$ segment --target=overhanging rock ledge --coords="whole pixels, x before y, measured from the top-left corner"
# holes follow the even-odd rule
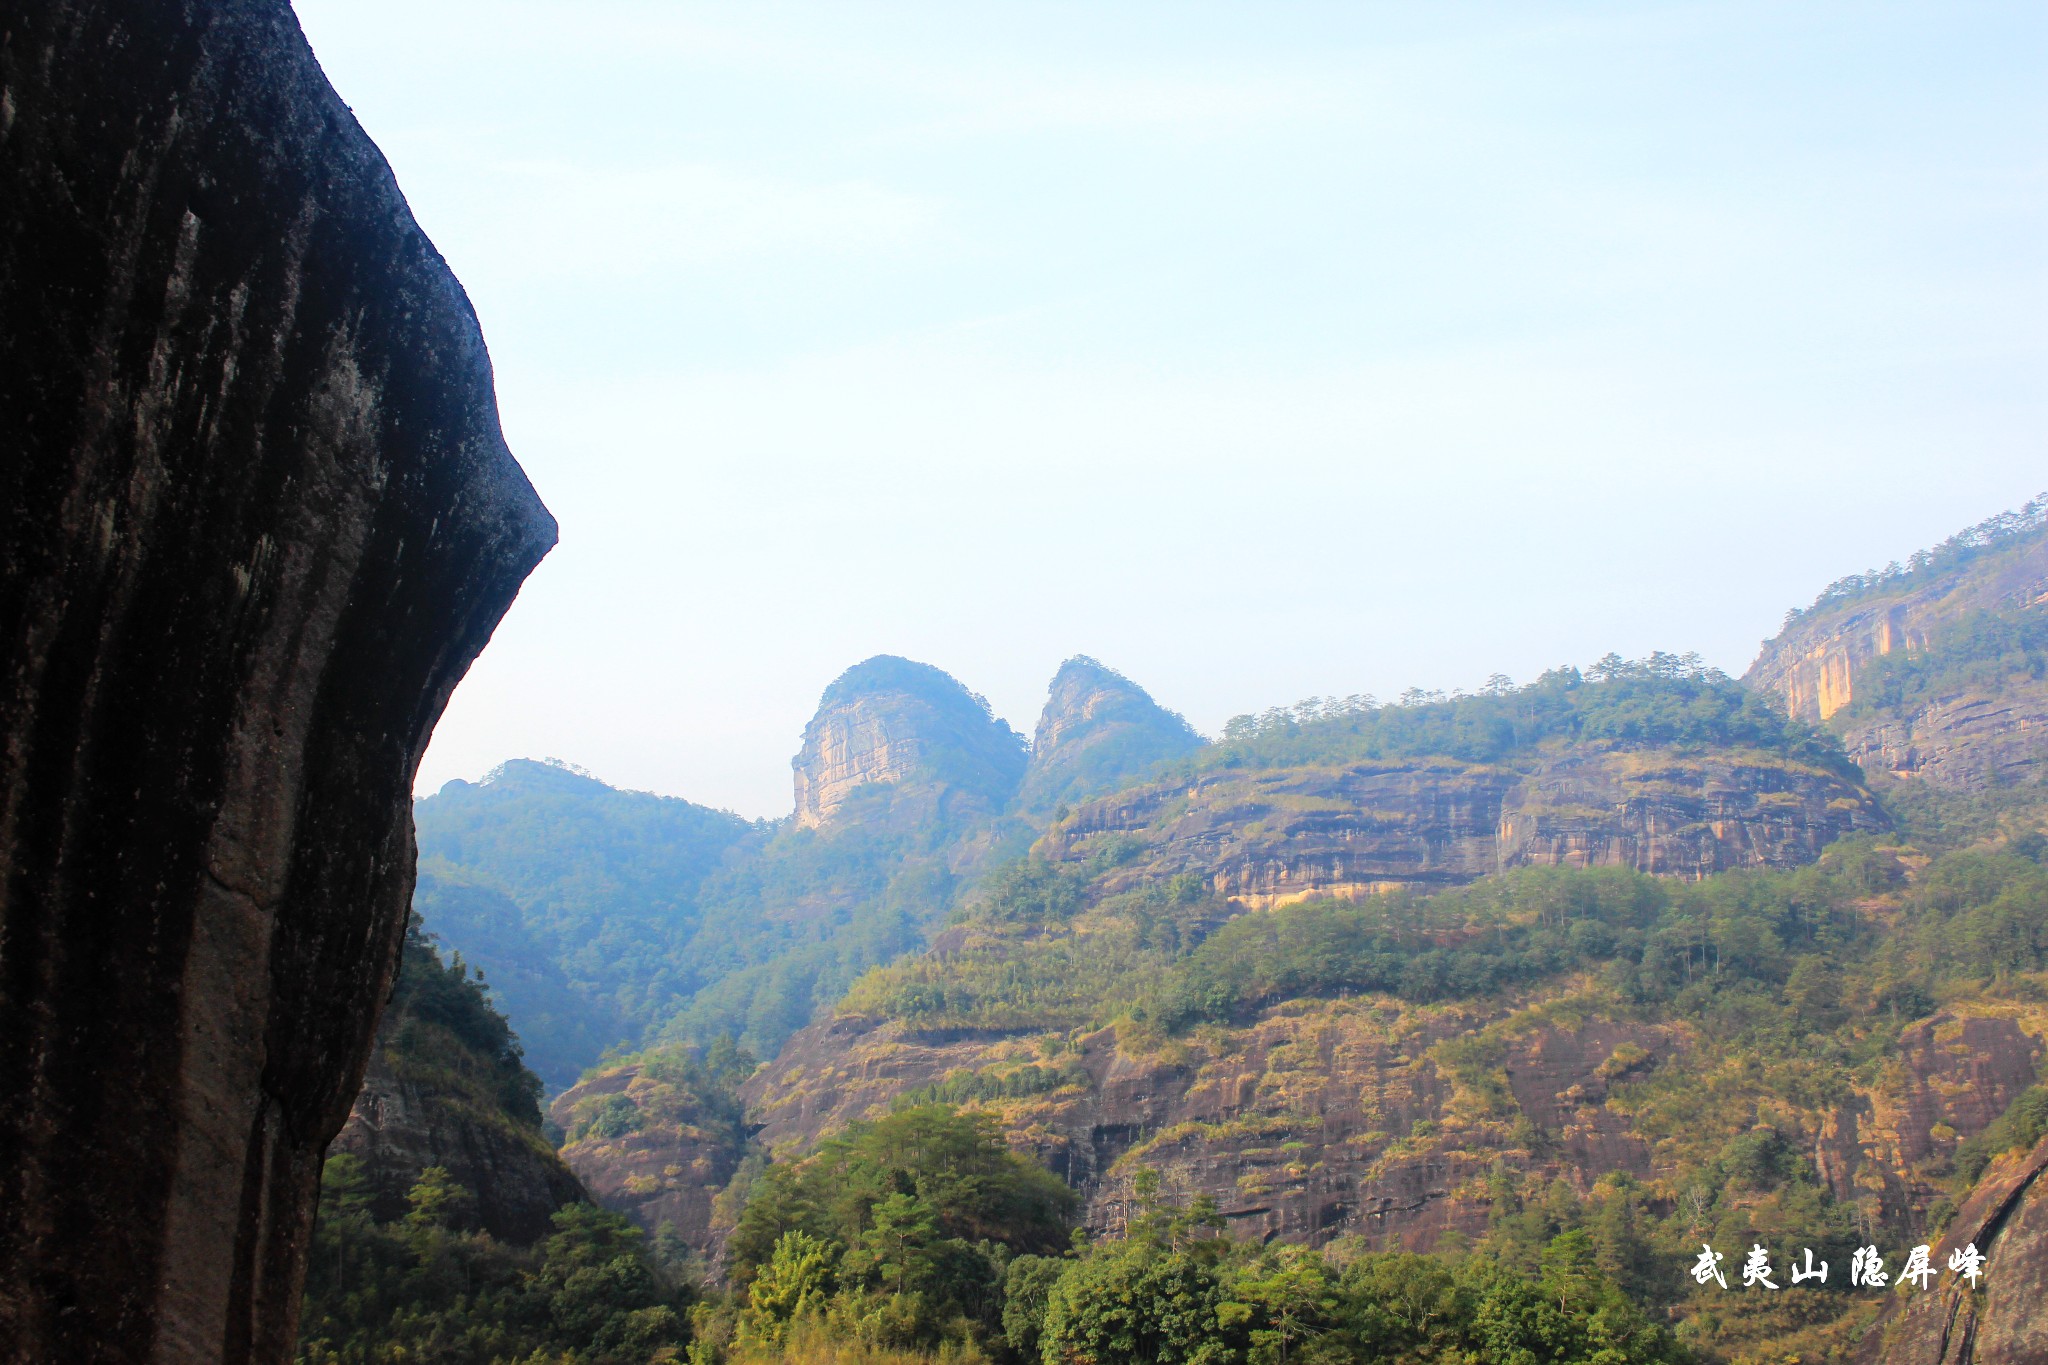
[[[466,297],[409,213],[385,162],[323,77],[285,0],[14,0],[0,19],[0,747],[0,1360],[276,1362],[290,1357],[321,1153],[349,1110],[394,962],[414,876],[409,789],[422,748],[448,697],[556,531],[500,437],[488,357]]]

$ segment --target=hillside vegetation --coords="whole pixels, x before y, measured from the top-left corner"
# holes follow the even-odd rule
[[[2048,877],[2037,841],[1927,855],[1869,837],[1838,845],[1808,869],[1730,873],[1689,884],[1618,869],[1527,869],[1427,896],[1308,902],[1232,917],[1191,883],[1094,898],[1087,872],[1025,861],[1008,867],[932,953],[868,973],[838,1008],[861,1025],[843,1065],[849,1074],[885,1065],[907,1076],[898,1091],[868,1090],[867,1114],[940,1098],[997,1118],[1014,1141],[1037,1151],[1081,1115],[1116,1116],[1108,1055],[1157,1059],[1146,1083],[1196,1095],[1255,1077],[1254,1098],[1228,1118],[1165,1126],[1083,1181],[1095,1227],[1128,1205],[1132,1179],[1156,1170],[1234,1210],[1316,1195],[1341,1153],[1363,1184],[1345,1203],[1360,1208],[1377,1181],[1399,1189],[1402,1172],[1450,1163],[1449,1225],[1342,1220],[1328,1233],[1370,1249],[1434,1246],[1431,1274],[1456,1283],[1469,1256],[1539,1278],[1558,1238],[1581,1237],[1628,1301],[1712,1359],[1745,1359],[1768,1344],[1822,1353],[1851,1339],[1879,1305],[1837,1289],[1783,1300],[1723,1296],[1684,1277],[1701,1241],[1793,1257],[1803,1246],[1843,1266],[1857,1245],[1910,1246],[1940,1228],[1993,1154],[2032,1144],[2044,1131],[2037,1070],[2048,1031]],[[1970,1049],[1942,1062],[1942,1037],[2013,1049],[1988,1094],[1949,1100],[1933,1130],[1882,1138],[1877,1157],[1834,1144],[1843,1113],[1864,1113],[1866,1147],[1887,1119],[1970,1071]],[[1341,1130],[1329,1126],[1329,1087],[1346,1083],[1376,1037],[1422,1092],[1448,1081],[1450,1102],[1416,1112],[1401,1099]],[[1580,1075],[1589,1094],[1557,1108],[1531,1098],[1529,1073],[1570,1038],[1606,1038]],[[824,1100],[812,1052],[795,1054],[786,1081],[771,1067],[752,1087],[767,1113]],[[950,1063],[919,1085],[910,1043],[959,1036],[989,1041],[938,1046]],[[1113,1055],[1075,1047],[1106,1029]],[[1596,1150],[1613,1164],[1604,1171],[1581,1165]]]
[[[1082,658],[1061,669],[1030,764],[1002,801],[992,762],[1008,736],[957,683],[911,717],[891,719],[898,689],[945,676],[905,661],[872,661],[827,690],[821,718],[847,714],[852,736],[885,734],[878,761],[908,764],[894,779],[860,784],[827,772],[805,790],[831,793],[830,818],[753,824],[679,800],[618,791],[565,768],[523,761],[504,765],[481,784],[454,783],[418,804],[422,912],[443,936],[489,970],[502,1000],[522,1019],[533,1064],[552,1087],[565,1086],[608,1049],[664,1042],[701,1046],[730,1035],[764,1056],[838,1000],[866,970],[921,948],[936,925],[980,895],[980,879],[1084,801],[1144,779],[1204,774],[1271,775],[1284,785],[1297,766],[1326,772],[1371,759],[1463,762],[1483,787],[1492,768],[1532,753],[1610,755],[1579,782],[1599,808],[1537,811],[1536,837],[1630,839],[1623,813],[1637,788],[1700,812],[1657,817],[1683,827],[1667,856],[1681,861],[1782,858],[1827,836],[1815,821],[1867,822],[1869,812],[1822,810],[1830,798],[1854,794],[1855,772],[1827,733],[1789,722],[1752,693],[1689,657],[1656,656],[1553,671],[1527,687],[1498,685],[1480,696],[1311,704],[1233,721],[1219,744],[1203,746],[1182,721],[1111,670]],[[1683,764],[1691,754],[1753,774],[1749,807],[1715,816],[1770,851],[1724,846],[1674,768],[1617,769],[1612,756],[1641,752]],[[992,736],[952,775],[931,756],[979,715]],[[1409,842],[1440,839],[1429,797],[1395,793]],[[1720,779],[1699,767],[1686,780],[1705,793]],[[1132,878],[1171,881],[1175,874],[1131,866]],[[816,721],[806,754],[838,753],[820,739]],[[1388,811],[1360,808],[1359,819],[1385,822]],[[928,711],[942,733],[919,731]],[[1567,833],[1544,835],[1564,815]]]
[[[405,943],[400,977],[378,1040],[383,1063],[414,1105],[430,1110],[412,1139],[447,1145],[466,1165],[418,1165],[419,1151],[392,1150],[388,1142],[352,1143],[348,1132],[326,1160],[309,1260],[297,1360],[304,1365],[490,1365],[494,1362],[571,1362],[575,1365],[636,1365],[680,1358],[695,1288],[650,1253],[638,1228],[587,1201],[541,1139],[540,1080],[522,1064],[522,1045],[478,978],[458,959],[445,963],[415,916]]]
[[[1857,777],[1834,735],[1791,720],[1767,699],[1693,656],[1658,653],[1632,662],[1611,654],[1582,671],[1568,666],[1549,671],[1524,687],[1498,677],[1479,694],[1453,697],[1411,690],[1398,705],[1378,705],[1371,696],[1316,700],[1230,721],[1219,744],[1199,754],[1194,767],[1270,767],[1440,756],[1476,763],[1500,763],[1548,743],[1613,743],[1679,749],[1755,749]]]

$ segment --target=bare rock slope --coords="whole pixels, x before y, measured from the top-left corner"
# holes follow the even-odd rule
[[[2048,1147],[2046,1139],[2030,1152],[2010,1154],[1991,1164],[1934,1248],[1932,1264],[1946,1268],[1950,1254],[1970,1244],[1987,1257],[1980,1287],[1974,1291],[1956,1276],[1944,1273],[1938,1293],[1897,1289],[1880,1323],[1861,1342],[1855,1358],[1859,1365],[2048,1365],[2048,1314],[2041,1310],[2048,1293]]]
[[[410,793],[416,762],[449,694],[554,536],[553,523],[503,445],[483,340],[461,289],[412,219],[384,161],[322,75],[285,0],[20,0],[0,23],[0,727],[0,1253],[0,1358],[18,1361],[275,1361],[290,1355],[321,1152],[347,1116],[396,959],[413,877]]]

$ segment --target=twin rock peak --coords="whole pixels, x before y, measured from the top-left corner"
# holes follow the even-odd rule
[[[850,668],[827,688],[793,761],[796,823],[811,828],[827,825],[852,800],[886,801],[904,816],[1048,812],[1082,789],[1100,790],[1104,778],[1139,775],[1158,763],[1201,747],[1203,740],[1181,716],[1160,706],[1139,685],[1090,657],[1076,655],[1059,668],[1031,743],[994,714],[986,700],[937,667],[880,654]]]

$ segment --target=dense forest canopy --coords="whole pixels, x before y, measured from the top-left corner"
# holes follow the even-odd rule
[[[1585,669],[1560,667],[1521,687],[1498,675],[1478,694],[1450,696],[1411,689],[1396,705],[1381,705],[1369,696],[1311,700],[1230,721],[1219,744],[1197,756],[1197,766],[1276,766],[1438,756],[1483,763],[1503,762],[1546,743],[1583,741],[1696,748],[1756,748],[1845,774],[1854,772],[1833,736],[1787,718],[1774,702],[1692,656],[1657,653],[1632,662],[1611,654]]]

